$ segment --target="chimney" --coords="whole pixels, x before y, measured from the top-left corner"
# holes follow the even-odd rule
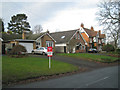
[[[25,31],[23,31],[22,35],[22,39],[26,39],[25,36]]]
[[[84,28],[84,24],[82,23],[81,22],[81,27]]]
[[[99,37],[101,34],[101,30],[99,30]]]
[[[49,30],[47,28],[47,33],[49,33]]]
[[[91,25],[91,30],[94,31],[93,25],[92,27]]]

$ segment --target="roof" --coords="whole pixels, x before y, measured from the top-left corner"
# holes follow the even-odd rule
[[[105,38],[105,34],[100,34],[99,38]]]
[[[97,35],[97,31],[95,31],[85,28],[83,28],[90,37],[95,37]]]
[[[59,32],[50,33],[50,34],[55,40],[57,45],[58,44],[63,43],[67,43],[75,33],[78,29],[74,30],[72,30]]]
[[[12,34],[2,33],[2,37],[3,41],[7,41],[15,39],[21,39],[22,37],[22,35],[20,34]]]
[[[43,33],[33,34],[28,37],[29,40],[35,40],[42,36],[42,35],[46,33],[46,32]]]
[[[32,40],[24,39],[15,39],[16,41],[25,42],[34,42],[36,40]]]

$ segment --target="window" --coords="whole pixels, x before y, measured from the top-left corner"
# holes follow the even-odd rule
[[[85,50],[85,45],[83,45],[83,49]]]
[[[66,36],[62,36],[61,39],[64,39],[65,37]]]
[[[44,50],[44,48],[40,48],[40,50]]]
[[[96,42],[98,42],[98,37],[96,37]]]
[[[92,43],[92,38],[90,38],[90,43]]]
[[[96,42],[96,37],[95,38],[94,36],[93,41]]]
[[[82,44],[80,47],[82,51]]]
[[[38,43],[37,41],[36,45],[40,45],[39,41]]]
[[[53,47],[53,41],[46,41],[46,47]]]
[[[79,46],[76,46],[76,50],[79,50]]]
[[[36,48],[39,48],[40,46],[40,42],[36,42]]]
[[[80,39],[80,35],[78,33],[78,39]]]

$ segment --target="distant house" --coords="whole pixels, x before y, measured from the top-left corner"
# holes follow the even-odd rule
[[[101,51],[102,50],[102,46],[105,45],[106,39],[106,38],[105,34],[101,34],[101,30],[97,31],[96,32],[92,26],[91,29],[89,29],[85,28],[83,24],[81,24],[81,26],[80,31],[84,39],[86,40],[88,49],[91,48],[97,48],[98,51]]]
[[[55,46],[55,51],[61,53],[71,53],[82,52],[86,52],[86,47],[87,43],[86,42],[82,36],[79,29],[75,29],[77,30],[72,30],[59,32],[51,33],[50,34],[55,40],[56,41]]]
[[[26,49],[28,53],[31,53],[33,49],[35,49],[39,47],[45,47],[52,46],[54,50],[55,42],[55,40],[46,32],[44,33],[36,34],[26,35],[24,32],[22,35],[18,34],[6,34],[6,33],[2,35],[3,41],[2,47],[3,45],[2,50],[3,48],[2,53],[4,54],[13,48],[14,46],[20,44],[18,45],[23,45]]]
[[[35,42],[33,48],[34,49],[41,47],[53,47],[53,51],[55,52],[55,42],[56,42],[54,38],[49,34],[49,31],[46,32],[37,34],[33,34],[27,38],[30,40],[35,40]]]
[[[6,52],[11,49],[12,49],[12,47],[17,43],[13,43],[12,40],[17,39],[21,39],[22,37],[22,35],[16,34],[14,34],[2,33],[2,40],[3,38],[2,45],[2,54],[8,53]]]
[[[3,54],[10,50],[11,49],[16,45],[18,44],[22,45],[26,47],[28,53],[31,53],[33,49],[35,49],[41,47],[53,47],[53,51],[55,52],[64,53],[74,53],[83,52],[87,52],[89,48],[97,48],[97,50],[101,51],[102,49],[102,47],[105,43],[106,37],[105,39],[105,34],[101,34],[101,31],[95,31],[93,27],[90,29],[85,28],[83,24],[80,25],[82,26],[78,29],[73,30],[65,31],[50,33],[49,32],[49,31],[43,33],[33,34],[25,34],[25,32],[22,33],[24,34],[9,34],[3,33],[2,36],[3,43],[2,44],[2,52]]]

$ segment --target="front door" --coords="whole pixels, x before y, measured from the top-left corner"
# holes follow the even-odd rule
[[[66,53],[66,46],[64,46],[64,53]]]

